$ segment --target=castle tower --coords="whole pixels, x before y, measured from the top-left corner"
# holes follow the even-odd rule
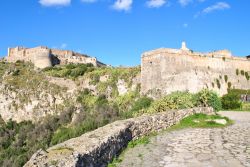
[[[42,68],[51,67],[52,65],[50,54],[50,49],[40,48],[39,52],[37,52],[37,53],[33,55],[33,60],[32,62],[34,63],[35,67]]]

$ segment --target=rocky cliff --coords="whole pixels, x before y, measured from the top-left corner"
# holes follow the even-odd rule
[[[114,69],[103,68],[103,69],[96,68],[92,71],[76,78],[64,77],[59,77],[51,74],[50,71],[39,71],[35,70],[32,64],[20,62],[12,63],[0,62],[1,69],[0,84],[0,116],[6,121],[11,119],[20,122],[26,120],[30,120],[35,122],[43,118],[48,115],[57,115],[66,108],[73,106],[79,106],[79,102],[77,102],[77,98],[81,92],[86,89],[90,91],[93,96],[105,95],[107,98],[112,99],[120,95],[123,95],[130,91],[135,91],[137,87],[140,83],[138,73],[137,73],[131,78],[123,78],[119,76],[121,74],[112,74]]]

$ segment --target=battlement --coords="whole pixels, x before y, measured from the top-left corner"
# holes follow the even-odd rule
[[[95,66],[104,66],[106,65],[100,62],[94,57],[90,57],[84,54],[82,54],[67,50],[51,49],[45,46],[40,46],[32,48],[28,48],[17,46],[19,47],[12,48],[8,48],[8,52],[7,61],[11,62],[15,62],[18,60],[32,62],[36,67],[41,68],[49,67],[54,65],[61,64],[77,63],[84,64],[90,63],[94,65]]]
[[[185,42],[182,43],[182,48],[180,49],[165,48],[161,48],[150,51],[145,52],[142,54],[142,58],[144,58],[148,57],[149,60],[151,56],[152,57],[159,55],[168,55],[183,56],[181,57],[185,58],[185,56],[203,57],[212,58],[226,58],[232,60],[250,61],[250,55],[245,57],[241,57],[233,56],[231,52],[231,51],[225,49],[223,50],[214,51],[210,52],[194,52],[194,51],[187,48]]]

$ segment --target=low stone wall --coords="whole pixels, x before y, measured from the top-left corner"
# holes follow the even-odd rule
[[[25,164],[24,167],[48,167],[46,166],[55,167],[102,167],[107,166],[108,161],[109,162],[126,147],[129,141],[136,139],[141,136],[146,135],[154,131],[159,131],[163,129],[167,128],[179,122],[179,121],[187,116],[197,113],[213,114],[214,113],[212,108],[192,108],[194,109],[173,110],[153,115],[146,115],[136,118],[126,120],[118,121],[97,129],[94,131],[86,133],[79,137],[71,139],[60,144],[54,146],[50,148],[46,151],[40,150],[31,157],[30,161]]]

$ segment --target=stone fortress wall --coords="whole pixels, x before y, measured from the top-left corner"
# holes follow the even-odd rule
[[[221,95],[226,94],[229,87],[239,89],[250,89],[250,82],[245,75],[241,75],[241,71],[247,72],[250,76],[250,59],[241,57],[236,57],[232,56],[231,52],[226,50],[204,53],[194,52],[186,47],[184,42],[181,49],[167,49],[163,48],[147,52],[142,55],[141,70],[141,88],[143,94],[149,93],[155,97],[160,97],[175,91],[187,91],[195,93],[204,88],[208,88],[216,91]],[[238,71],[238,76],[236,73]]]
[[[38,46],[40,47],[30,48],[19,47],[13,48],[8,48],[8,52],[7,61],[12,62],[16,62],[17,60],[26,61],[34,63],[35,66],[39,68],[52,67],[50,66],[60,64],[79,63],[85,64],[89,63],[93,64],[95,66],[104,66],[106,65],[100,62],[96,59],[96,58],[85,55],[71,51],[66,50],[50,49],[46,47],[42,46]]]

